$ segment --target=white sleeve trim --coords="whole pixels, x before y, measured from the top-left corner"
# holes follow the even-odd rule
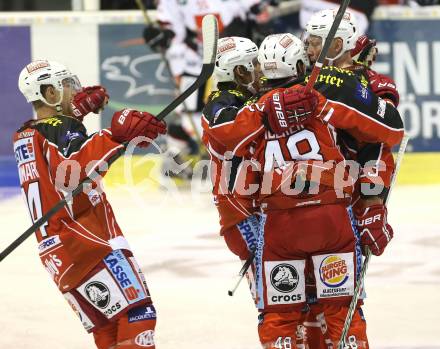
[[[364,113],[363,113],[357,109],[354,108],[346,104],[332,100],[328,99],[329,102],[344,106],[351,110],[355,111],[363,116],[368,119],[390,130],[397,131],[404,130],[404,128],[394,128],[381,123],[373,118]]]

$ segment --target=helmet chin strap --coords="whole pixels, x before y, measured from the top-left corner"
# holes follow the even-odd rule
[[[328,64],[329,66],[333,66],[335,61],[341,57],[344,53],[345,52],[341,50],[341,52],[339,52],[336,56],[332,58],[326,57],[327,61],[328,59]]]
[[[51,107],[55,107],[56,111],[58,112],[62,112],[62,108],[61,104],[63,97],[63,90],[61,90],[60,93],[60,97],[58,101],[54,103],[49,103],[42,95],[41,97],[41,101],[45,104]]]
[[[341,57],[344,53],[346,51],[341,50],[336,56],[331,58],[327,57],[324,58],[328,61],[328,65],[330,66],[333,66],[335,61]],[[328,36],[322,36],[321,38],[323,44],[326,41],[327,37]]]
[[[253,85],[255,81],[255,74],[253,69],[251,72],[250,71],[252,77],[252,81],[246,84],[240,82],[239,84],[242,86],[243,86],[253,95],[257,93],[256,89],[253,86]]]

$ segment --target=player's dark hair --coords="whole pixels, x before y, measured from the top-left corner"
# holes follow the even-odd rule
[[[298,60],[296,63],[297,78],[305,75],[306,71],[306,65],[302,60]]]

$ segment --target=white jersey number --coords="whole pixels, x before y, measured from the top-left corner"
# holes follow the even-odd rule
[[[42,208],[40,196],[39,183],[37,182],[33,182],[29,184],[27,194],[22,190],[24,194],[31,218],[32,222],[36,223],[35,222],[42,217]],[[46,222],[39,227],[42,238],[48,237],[45,227],[49,224]]]
[[[323,160],[323,156],[319,153],[320,149],[320,146],[314,133],[309,130],[303,130],[290,136],[289,137],[286,144],[290,155],[293,160]],[[274,160],[278,165],[274,167],[280,167],[285,166],[286,162],[282,153],[280,144],[278,140],[272,140],[267,142],[265,153],[265,162],[264,171],[267,172],[271,170],[274,166]],[[308,150],[305,152],[301,153],[299,148],[300,144]]]
[[[292,341],[291,337],[278,337],[275,343],[274,347],[278,349],[292,349]]]

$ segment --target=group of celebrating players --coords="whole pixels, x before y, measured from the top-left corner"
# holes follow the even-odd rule
[[[363,247],[369,247],[374,255],[381,255],[393,236],[384,201],[395,168],[391,148],[401,142],[404,131],[402,120],[396,108],[400,98],[393,81],[369,68],[376,55],[375,42],[364,36],[359,38],[353,17],[346,13],[331,44],[325,64],[312,90],[305,89],[311,67],[316,61],[334,19],[334,10],[324,10],[315,14],[307,24],[305,37],[300,39],[288,33],[267,36],[259,47],[247,38],[232,36],[219,39],[214,73],[218,89],[211,93],[202,113],[203,141],[210,156],[213,194],[220,219],[221,233],[229,249],[242,260],[254,259],[247,274],[252,296],[259,313],[258,332],[262,347],[266,349],[314,348],[337,348],[362,263]],[[142,273],[118,224],[98,179],[36,231],[40,258],[61,292],[77,314],[88,332],[92,332],[98,349],[155,347],[154,336],[156,313]],[[37,118],[26,123],[14,134],[14,146],[22,189],[34,222],[74,188],[66,184],[75,175],[80,181],[98,170],[104,175],[103,165],[127,142],[142,138],[136,145],[144,147],[166,131],[166,124],[149,113],[126,109],[116,112],[109,127],[89,136],[81,122],[86,114],[99,112],[110,98],[102,86],[82,87],[66,67],[51,61],[35,61],[25,67],[19,76],[19,88],[28,101],[33,104]],[[365,321],[360,300],[347,335],[349,348],[369,348]]]
[[[394,233],[387,221],[387,209],[383,201],[391,182],[394,164],[391,148],[400,142],[404,133],[402,120],[396,108],[399,97],[392,79],[372,71],[370,66],[376,54],[375,43],[364,36],[358,37],[354,20],[347,12],[340,25],[327,55],[329,65],[323,67],[312,91],[304,89],[310,67],[317,59],[334,19],[335,11],[325,10],[315,13],[306,26],[306,38],[302,40],[289,33],[271,35],[265,38],[258,49],[249,39],[234,37],[220,39],[215,70],[219,90],[214,92],[203,111],[204,142],[211,156],[215,200],[220,216],[221,232],[230,250],[244,261],[256,254],[248,279],[260,315],[258,329],[263,348],[334,348],[338,346],[347,313],[362,262],[362,247],[368,246],[374,255],[381,255]],[[348,333],[348,346],[368,349],[365,320],[360,307],[360,300]],[[348,161],[357,165],[354,171],[349,170]]]

